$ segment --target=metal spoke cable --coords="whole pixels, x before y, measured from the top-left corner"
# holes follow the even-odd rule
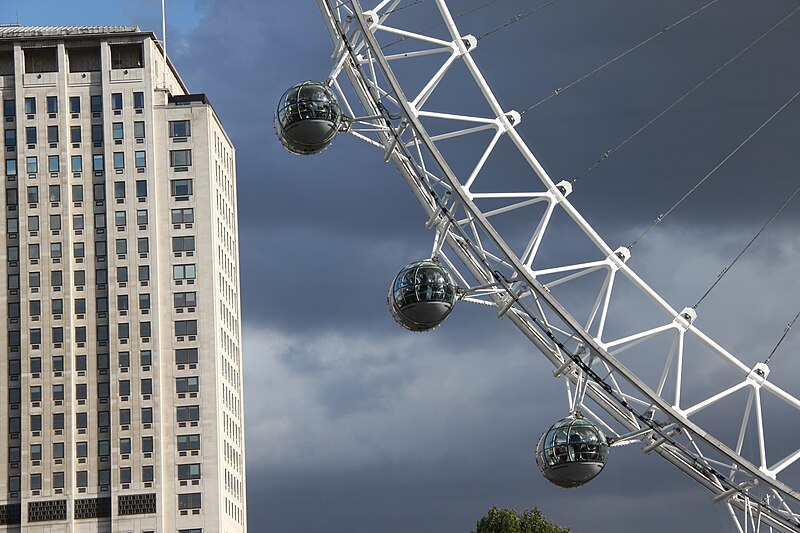
[[[530,15],[535,13],[560,0],[551,0],[527,12],[515,15],[507,22],[489,31],[484,33],[477,37],[477,41],[487,37],[516,23]]]
[[[800,10],[800,6],[798,6],[774,25],[756,39],[750,43],[686,92],[662,111],[656,115],[616,146],[606,151],[590,165],[573,179],[571,183],[575,183],[589,173],[597,166],[636,137],[663,116],[670,111],[707,82],[779,27],[792,16]]]
[[[522,115],[532,110],[588,78],[603,69],[619,60],[674,28],[680,24],[698,14],[720,0],[711,0],[711,1],[644,40],[634,46],[578,78],[567,85],[553,90],[549,95],[522,111]]]
[[[693,193],[709,178],[732,157],[787,107],[800,95],[800,91],[798,91],[754,131],[735,148],[700,180],[671,207],[666,212],[659,215],[648,228],[639,235],[627,248],[632,248],[656,226],[668,216],[684,201]]]
[[[794,198],[800,191],[800,186],[798,186],[793,193],[789,195],[772,216],[750,240],[742,250],[727,267],[722,270],[715,280],[693,307],[693,309],[697,309],[700,304],[709,294],[737,262],[747,251],[754,242]]]
[[[399,6],[391,10],[381,14],[381,16],[385,16],[394,13],[396,13],[413,6],[421,3],[425,1],[426,0],[415,0],[410,3],[405,5]]]
[[[495,3],[501,0],[490,0],[473,8],[469,9],[454,16],[453,19],[456,20],[464,16],[468,15]],[[402,36],[380,48],[383,50],[404,41],[409,38],[406,36]],[[420,34],[444,25],[444,21],[439,23],[432,25],[420,30]]]
[[[792,321],[785,327],[782,335],[776,345],[763,363],[768,364],[771,358],[778,349],[789,332],[793,326],[800,316],[800,312],[799,311]]]

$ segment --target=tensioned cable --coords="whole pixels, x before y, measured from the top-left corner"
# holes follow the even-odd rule
[[[388,14],[396,13],[425,1],[426,0],[414,0],[414,1],[408,4],[401,6],[399,6],[391,10],[381,14],[383,16],[390,15]]]
[[[516,23],[530,15],[535,13],[541,10],[558,1],[559,0],[550,0],[550,1],[531,10],[527,12],[520,14],[514,16],[507,22],[489,31],[484,33],[477,37],[477,40],[480,40],[489,36]]]
[[[777,350],[793,326],[800,316],[800,312],[799,312],[790,323],[785,327],[782,335],[776,345],[763,363],[768,364],[771,358]]]
[[[468,15],[495,3],[501,0],[489,0],[480,5],[460,13],[454,16],[453,19],[456,20],[464,16]],[[380,48],[383,50],[408,39],[410,37],[403,36],[393,41]],[[429,26],[419,31],[420,34],[444,25],[444,21],[439,23]]]
[[[681,96],[662,111],[655,116],[613,148],[605,152],[596,160],[572,180],[572,184],[578,181],[590,172],[603,161],[607,159],[614,153],[623,147],[664,115],[670,111],[699,88],[762,40],[780,26],[792,16],[800,10],[800,5],[764,33],[745,47]]]
[[[685,194],[671,207],[664,213],[660,214],[648,228],[628,246],[629,249],[633,248],[639,241],[668,216],[685,200],[746,144],[777,116],[796,99],[800,95],[800,91],[798,91],[754,131],[747,137]]]
[[[720,0],[712,0],[689,14],[680,19],[620,54],[573,81],[567,85],[553,90],[549,95],[522,111],[520,114],[524,114],[532,110],[588,78],[608,66],[655,39],[714,4]]]
[[[746,252],[755,241],[792,200],[800,191],[800,185],[794,191],[782,204],[772,216],[751,239],[738,255],[733,260],[727,267],[722,270],[715,280],[693,307],[693,309],[697,309],[700,304],[716,286],[730,270],[735,264]]]

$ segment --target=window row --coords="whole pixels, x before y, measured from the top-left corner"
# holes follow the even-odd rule
[[[24,110],[26,115],[35,115],[37,111],[37,98],[34,96],[24,98]],[[90,112],[95,113],[100,113],[103,109],[103,99],[101,95],[91,95],[89,100],[90,102]],[[58,113],[59,106],[57,96],[45,96],[47,114],[53,114]],[[69,112],[73,114],[77,114],[81,113],[81,96],[69,96]],[[123,107],[123,93],[111,93],[111,110],[121,110]],[[15,116],[15,101],[12,99],[6,99],[3,103],[3,112],[5,117],[11,117]],[[132,92],[133,109],[144,109],[144,92]]]

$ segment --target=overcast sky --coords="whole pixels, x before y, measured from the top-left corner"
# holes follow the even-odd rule
[[[322,155],[304,158],[285,153],[273,135],[272,116],[278,97],[293,83],[327,76],[332,45],[313,0],[185,0],[168,2],[168,49],[190,90],[207,94],[237,147],[245,373],[249,531],[261,533],[467,533],[490,506],[542,509],[546,516],[578,532],[733,531],[724,507],[712,503],[710,494],[658,457],[643,455],[637,445],[614,449],[603,474],[583,488],[566,491],[546,483],[533,461],[536,439],[568,410],[563,383],[550,377],[552,368],[509,322],[497,320],[492,310],[460,304],[444,326],[429,334],[412,334],[396,327],[385,307],[386,289],[399,268],[429,254],[432,235],[424,229],[425,215],[394,168],[372,147],[343,135]],[[632,240],[800,89],[800,17],[799,13],[580,181],[570,199],[614,248]],[[721,0],[701,13],[527,114],[519,129],[556,181],[574,177],[794,9],[796,0]],[[637,246],[630,264],[678,309],[692,305],[798,183],[800,102],[798,98]],[[506,108],[522,110],[707,3],[707,0],[561,0],[480,41],[474,56]],[[770,227],[702,305],[698,325],[749,364],[763,359],[798,309],[799,205],[794,202]],[[133,24],[160,33],[160,3],[151,0],[62,2],[37,0],[2,0],[0,21],[30,25]],[[463,33],[482,34],[539,4],[529,0],[501,0],[458,21]],[[773,374],[795,394],[800,328],[789,336],[773,361]],[[434,23],[427,0],[402,12],[419,29]],[[455,13],[480,5],[483,0],[455,0],[449,3]],[[784,430],[788,441],[800,438],[797,421]],[[462,98],[455,87],[443,100]]]

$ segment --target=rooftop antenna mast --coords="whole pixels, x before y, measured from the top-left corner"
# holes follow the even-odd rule
[[[165,0],[161,0],[162,22],[162,45],[164,57],[163,72],[163,76],[162,80],[163,84],[163,90],[166,91],[168,90],[167,81],[167,50],[166,27],[165,4]]]

